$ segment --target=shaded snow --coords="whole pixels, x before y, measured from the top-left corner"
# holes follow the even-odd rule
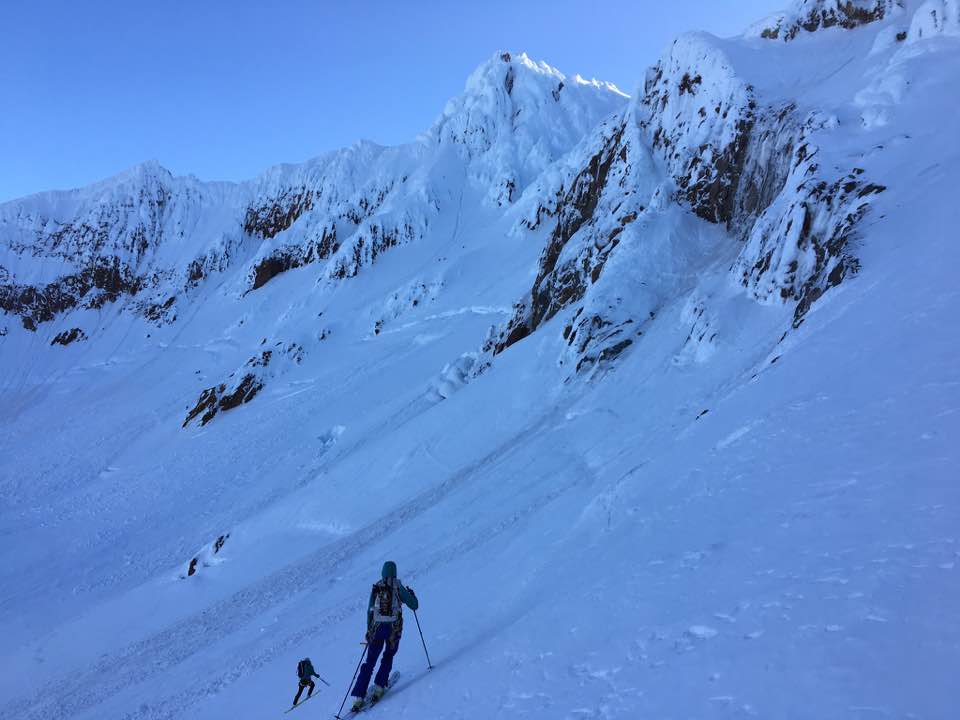
[[[204,229],[234,223],[236,257],[178,301],[178,320],[157,325],[115,303],[72,310],[32,332],[0,314],[0,587],[0,718],[226,718],[280,715],[296,692],[295,662],[307,654],[331,686],[299,713],[334,714],[356,664],[368,590],[386,558],[416,590],[434,669],[429,672],[410,616],[397,660],[402,679],[375,713],[398,718],[951,717],[960,632],[955,610],[960,597],[960,493],[956,481],[960,382],[956,359],[958,205],[953,200],[960,145],[950,127],[928,121],[955,113],[960,47],[947,32],[922,43],[878,42],[879,35],[906,23],[921,4],[908,2],[904,13],[847,32],[834,28],[783,42],[686,36],[666,56],[703,65],[700,87],[713,100],[751,90],[764,103],[793,99],[801,109],[837,117],[816,127],[821,164],[842,175],[854,164],[882,185],[855,246],[861,272],[824,295],[794,330],[792,300],[759,304],[730,274],[742,246],[736,231],[696,216],[671,194],[670,165],[635,126],[624,132],[628,170],[613,172],[588,231],[623,236],[582,297],[474,374],[480,345],[529,293],[554,219],[550,205],[614,123],[634,119],[637,106],[601,84],[569,83],[585,96],[564,111],[546,113],[559,72],[520,56],[488,61],[424,139],[398,149],[361,144],[302,166],[275,168],[250,184],[205,186],[144,165],[129,176],[136,187],[154,183],[192,201],[171,215],[204,231],[155,250],[171,266],[218,239]],[[415,215],[417,235],[358,267],[355,278],[331,279],[332,258],[289,269],[250,292],[250,265],[278,247],[303,247],[317,227],[357,209],[392,180],[398,183],[343,242],[358,240],[374,224]],[[128,198],[128,177],[83,190],[38,196],[0,206],[4,267],[42,278],[53,262],[10,250],[28,234],[15,217],[92,211],[102,194]],[[271,371],[257,397],[203,425],[180,425],[198,395],[277,342],[302,348],[303,354]],[[629,326],[635,343],[599,373],[572,379],[562,329],[576,309]],[[271,238],[247,236],[239,228],[246,206],[302,186],[323,190],[313,208]],[[71,326],[86,329],[86,341],[50,348],[50,339]],[[486,144],[463,133],[478,127],[498,136]],[[521,115],[507,139],[508,100]],[[192,557],[200,558],[198,574],[182,580]],[[698,111],[685,92],[677,112]]]

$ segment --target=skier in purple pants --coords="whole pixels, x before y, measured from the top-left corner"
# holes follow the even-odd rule
[[[387,687],[394,657],[398,650],[403,627],[402,608],[404,604],[414,610],[418,610],[418,600],[412,589],[405,586],[398,580],[396,564],[388,560],[382,567],[382,579],[373,585],[368,606],[366,639],[367,645],[366,659],[360,669],[351,695],[355,698],[352,710],[357,711],[364,706],[368,687],[378,659],[383,652],[379,669],[374,679],[373,700],[380,700]]]

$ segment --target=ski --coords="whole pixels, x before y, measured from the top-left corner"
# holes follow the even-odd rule
[[[372,693],[368,693],[364,700],[364,704],[359,708],[355,710],[351,709],[349,715],[354,716],[359,714],[373,707],[383,700],[383,698],[395,684],[400,675],[399,671],[392,671],[388,680],[387,687],[384,694],[378,698],[374,699]]]
[[[314,697],[316,697],[312,694],[307,697],[303,699],[295,705],[292,706],[288,709],[284,711],[284,715],[300,707]],[[315,695],[320,695],[319,690]]]

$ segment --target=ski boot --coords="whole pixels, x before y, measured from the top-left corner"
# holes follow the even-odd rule
[[[372,692],[371,702],[374,703],[378,702],[383,696],[386,690],[387,689],[378,685],[374,685]]]
[[[364,698],[357,697],[354,701],[352,707],[352,712],[357,713],[361,711],[365,707],[365,702]]]

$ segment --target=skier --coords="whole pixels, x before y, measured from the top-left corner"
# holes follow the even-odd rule
[[[418,609],[418,600],[412,589],[403,585],[397,578],[397,567],[393,561],[386,561],[382,569],[382,579],[372,586],[367,614],[367,630],[366,634],[367,654],[352,691],[354,699],[353,710],[358,711],[363,707],[369,683],[379,656],[383,651],[383,658],[375,678],[372,698],[374,703],[382,697],[387,687],[394,657],[398,650],[403,626],[402,603],[414,610]]]
[[[315,688],[315,684],[311,678],[315,677],[319,678],[315,671],[309,658],[305,658],[298,662],[297,670],[299,681],[299,687],[293,702],[293,706],[296,706],[304,689],[309,687],[307,698],[311,696]]]

